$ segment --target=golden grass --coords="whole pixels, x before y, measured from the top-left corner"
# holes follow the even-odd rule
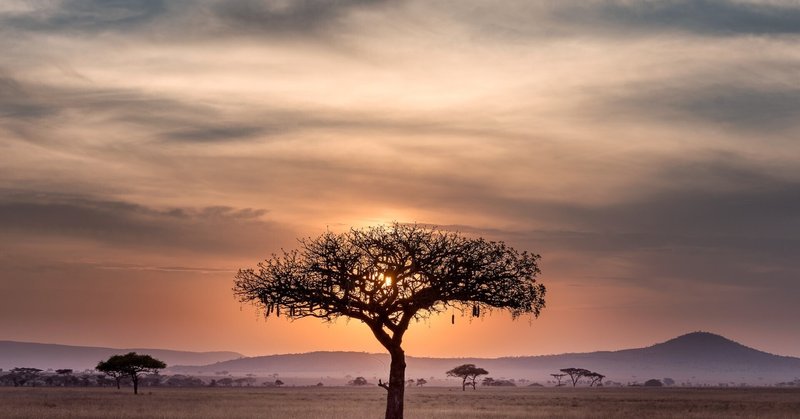
[[[754,388],[748,389],[622,388],[482,388],[475,391],[446,388],[409,388],[406,397],[406,417],[411,419],[555,418],[800,418],[800,389]],[[192,389],[144,388],[140,396],[134,396],[130,389],[86,388],[0,388],[0,418],[248,418],[284,419],[288,418],[311,419],[377,419],[383,416],[385,391],[379,388],[212,388]]]

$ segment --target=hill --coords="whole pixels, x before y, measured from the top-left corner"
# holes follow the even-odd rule
[[[642,382],[650,378],[673,377],[678,383],[687,382],[694,384],[737,384],[767,385],[800,377],[800,358],[780,356],[753,349],[715,334],[704,332],[691,333],[645,348],[556,355],[492,358],[435,358],[407,357],[407,378],[434,377],[444,379],[444,372],[459,364],[474,363],[487,369],[494,378],[522,378],[543,382],[560,369],[570,367],[586,368],[606,375],[608,379],[623,382]],[[276,374],[294,377],[353,376],[384,377],[388,371],[389,355],[352,352],[312,352],[312,353],[263,356],[230,360],[202,366],[173,366],[171,371],[192,374],[210,374],[223,371],[234,374],[252,373],[261,375]]]
[[[196,365],[213,363],[243,357],[240,353],[232,352],[193,352],[158,349],[131,348],[125,349],[98,347],[71,346],[67,345],[4,341],[0,341],[0,368],[7,369],[18,367],[34,367],[42,369],[53,368],[71,368],[77,370],[92,368],[101,360],[106,359],[112,355],[126,353],[131,351],[148,354],[167,363],[167,365],[190,364]]]

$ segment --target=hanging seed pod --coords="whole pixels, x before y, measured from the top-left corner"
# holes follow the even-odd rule
[[[478,305],[475,306],[476,317],[480,317],[480,306]]]
[[[455,316],[453,313],[451,316],[451,324],[454,324],[455,322]]]
[[[280,317],[280,306],[278,305],[276,305],[276,317]]]

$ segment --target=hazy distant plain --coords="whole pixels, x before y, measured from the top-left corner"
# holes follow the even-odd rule
[[[800,389],[756,388],[737,389],[697,388],[488,388],[463,392],[459,388],[411,388],[407,390],[406,415],[409,419],[532,418],[620,418],[794,418],[800,416]],[[47,417],[52,418],[220,418],[378,419],[383,416],[385,391],[377,387],[361,388],[330,387],[326,388],[298,388],[277,389],[261,388],[146,389],[142,395],[134,396],[129,389],[85,388],[0,388],[0,416],[7,418]]]

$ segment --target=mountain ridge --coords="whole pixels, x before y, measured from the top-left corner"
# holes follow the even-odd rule
[[[477,357],[423,357],[407,356],[407,377],[444,377],[444,371],[462,363],[473,363],[488,369],[495,378],[521,378],[546,381],[561,368],[574,367],[584,368],[599,372],[616,381],[636,382],[646,378],[670,377],[679,382],[691,382],[695,384],[740,383],[764,385],[800,377],[800,358],[773,354],[749,347],[719,335],[707,332],[692,332],[646,347],[606,351],[525,356],[509,356],[493,358]],[[116,353],[131,351],[148,353],[167,362],[169,373],[204,375],[234,374],[279,375],[283,377],[343,377],[348,376],[383,377],[388,370],[389,358],[387,354],[352,351],[320,351],[247,357],[235,352],[196,352],[153,349],[122,349],[0,341],[0,368],[31,366],[39,368],[65,368],[73,365],[48,359],[48,364],[33,362],[58,349],[69,348],[84,349],[83,365],[76,369],[93,368],[99,360]],[[28,350],[28,361],[9,364],[8,347],[14,344],[49,347],[50,351],[37,352]]]
[[[93,368],[99,361],[106,359],[112,355],[130,352],[146,353],[164,361],[169,365],[180,364],[188,364],[211,363],[245,357],[241,353],[229,351],[219,351],[199,352],[150,348],[118,348],[27,342],[0,340],[0,368],[7,369],[16,367],[59,368],[71,368],[77,370]]]
[[[495,376],[511,378],[535,378],[543,381],[561,368],[578,367],[594,370],[617,380],[636,381],[644,375],[656,377],[668,377],[701,383],[733,382],[737,383],[764,384],[765,380],[785,380],[800,375],[800,358],[777,355],[758,350],[709,332],[692,332],[647,347],[609,351],[490,358],[472,357],[448,358],[407,356],[407,376],[440,376],[448,369],[461,363],[474,363],[485,367]],[[385,375],[389,360],[388,355],[362,352],[315,351],[301,354],[282,354],[243,358],[201,366],[173,366],[172,371],[187,373],[206,373],[213,372],[275,374],[299,376],[328,375],[373,375],[377,377]]]

